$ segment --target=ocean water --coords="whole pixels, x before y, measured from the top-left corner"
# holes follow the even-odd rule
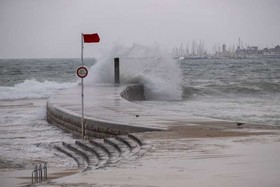
[[[66,167],[76,165],[67,159],[54,155],[50,150],[52,145],[57,142],[64,141],[73,141],[72,136],[63,132],[56,127],[47,123],[46,118],[46,104],[47,98],[59,91],[77,84],[78,79],[75,74],[76,69],[80,64],[80,59],[1,59],[0,62],[0,168],[34,169],[34,165],[46,161],[50,162],[49,167]],[[91,66],[96,62],[92,59],[86,59],[86,65]]]
[[[159,46],[149,47],[135,44],[130,47],[115,46],[105,59],[99,59],[96,63],[95,59],[88,59],[84,62],[90,69],[89,75],[85,80],[86,85],[102,83],[113,83],[113,57],[120,57],[121,83],[140,83],[144,85],[147,100],[137,103],[165,110],[169,110],[204,117],[272,125],[280,125],[280,59],[220,59],[186,60],[177,61],[170,58],[168,53],[161,50]],[[80,59],[0,59],[0,168],[31,168],[33,162],[51,159],[54,166],[65,166],[75,164],[56,157],[48,151],[54,142],[74,140],[71,136],[46,122],[46,104],[47,98],[59,91],[77,84],[79,80],[76,75],[76,70],[80,63]]]
[[[182,83],[181,81],[182,96],[180,100],[162,101],[145,101],[143,104],[160,108],[166,110],[171,110],[179,112],[185,112],[192,115],[220,119],[247,122],[259,124],[280,125],[280,59],[271,59],[265,58],[263,59],[211,59],[189,60],[182,60],[176,62],[182,72]]]

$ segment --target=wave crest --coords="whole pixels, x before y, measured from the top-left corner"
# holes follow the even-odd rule
[[[56,91],[70,87],[78,83],[61,83],[50,81],[46,81],[40,82],[35,79],[30,79],[32,80],[25,80],[24,82],[17,84],[12,87],[0,87],[0,100],[18,99],[37,98],[45,98],[50,96],[56,92]]]

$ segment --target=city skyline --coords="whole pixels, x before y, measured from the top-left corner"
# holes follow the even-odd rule
[[[230,43],[220,42],[216,42],[213,44],[211,46],[204,42],[204,40],[196,40],[194,39],[186,43],[182,43],[179,45],[173,47],[172,50],[181,48],[185,50],[187,52],[191,53],[191,51],[197,51],[199,46],[202,48],[203,53],[214,54],[217,52],[222,52],[223,50],[223,45],[227,51],[235,52],[238,47],[241,49],[244,49],[252,47],[257,47],[259,50],[268,49],[274,48],[280,45],[280,44],[276,44],[272,43],[271,45],[260,46],[252,44],[247,43],[242,40],[239,37],[238,42],[229,44]],[[197,49],[192,49],[195,48]]]

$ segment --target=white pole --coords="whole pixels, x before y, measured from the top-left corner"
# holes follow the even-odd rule
[[[81,120],[82,132],[82,138],[83,140],[85,135],[84,122],[84,91],[83,78],[81,78],[81,94],[82,110],[82,116]],[[83,34],[81,34],[81,60],[82,66],[84,66],[83,59],[83,53],[84,43]]]

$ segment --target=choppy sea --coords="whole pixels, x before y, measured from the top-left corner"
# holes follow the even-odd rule
[[[74,140],[70,135],[65,133],[56,127],[47,123],[46,118],[46,104],[47,98],[59,91],[77,84],[76,69],[80,64],[80,59],[0,59],[0,168],[8,168],[33,169],[33,164],[48,161],[52,162],[49,167],[70,166],[74,163],[67,163],[67,160],[63,160],[50,152],[52,144],[56,142]],[[95,63],[95,59],[87,59],[85,64],[91,66]]]
[[[140,104],[161,109],[191,114],[196,116],[272,125],[280,125],[280,59],[210,59],[184,60],[176,61],[140,46],[136,46],[137,51],[135,55],[134,49],[118,50],[121,66],[121,82],[126,83],[143,83],[145,88],[146,101],[138,102]],[[71,140],[72,137],[46,122],[45,115],[45,110],[47,98],[59,91],[77,84],[79,80],[75,75],[76,69],[80,64],[80,59],[0,59],[0,168],[27,168],[32,166],[31,160],[56,159],[48,151],[52,142]],[[101,60],[88,59],[84,62],[90,69],[89,75],[86,80],[86,84],[111,83],[113,75],[112,68],[112,57],[117,54],[113,52],[107,59]]]
[[[280,59],[205,59],[201,60],[185,60],[177,62],[182,73],[182,81],[181,83],[182,95],[181,99],[172,101],[162,101],[158,102],[150,101],[144,103],[167,110],[171,110],[181,112],[185,112],[197,116],[245,122],[249,122],[259,124],[280,125]]]

